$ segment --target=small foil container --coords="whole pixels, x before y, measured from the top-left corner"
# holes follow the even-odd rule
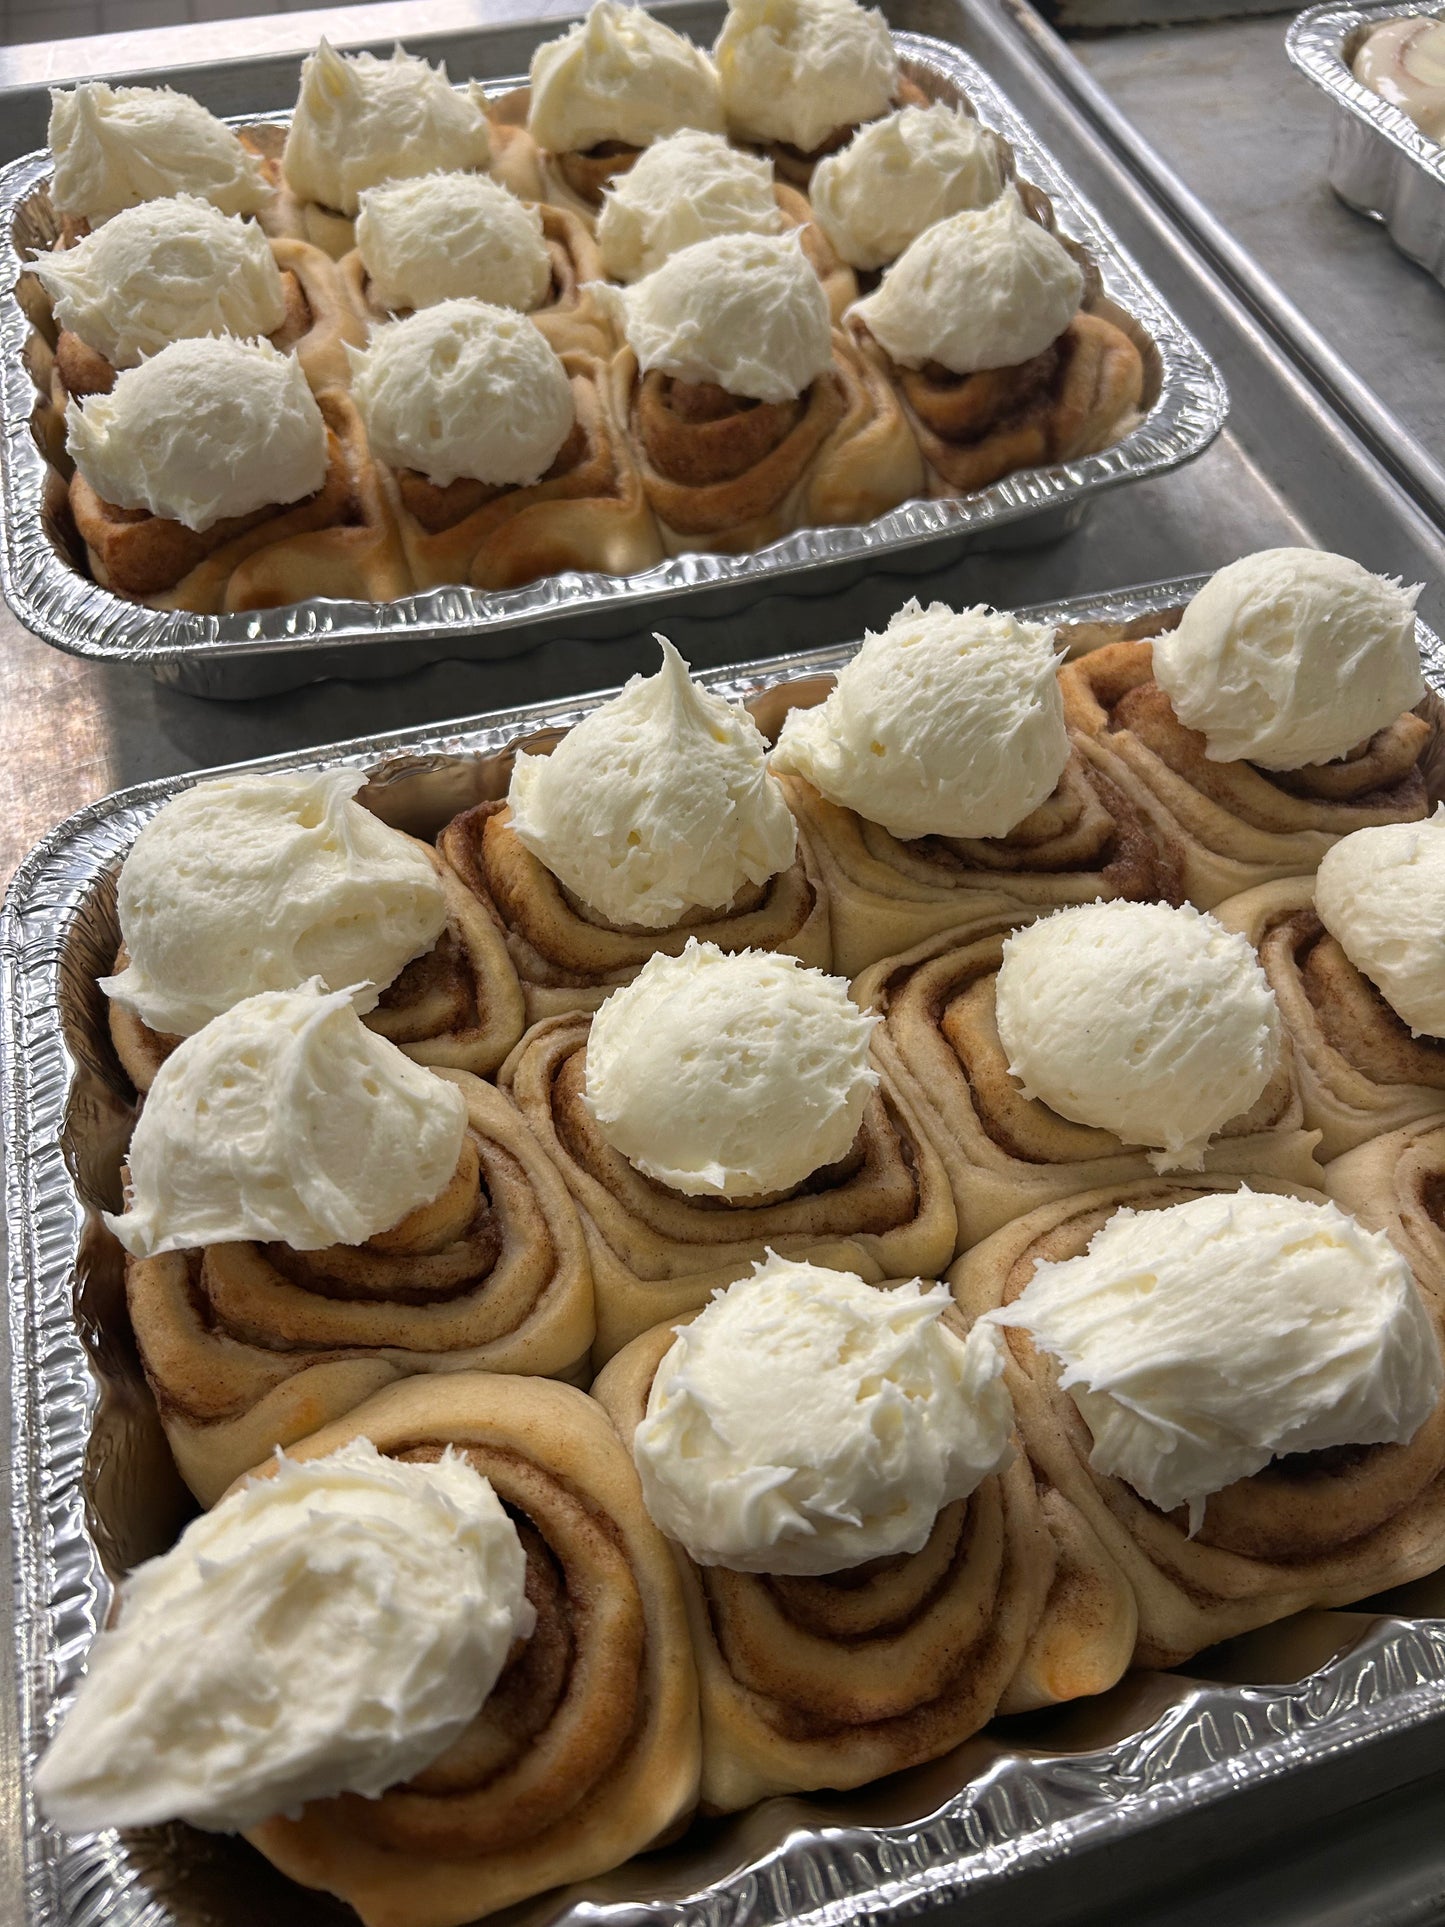
[[[1330,2],[1305,9],[1290,25],[1285,45],[1293,65],[1333,99],[1332,142],[1328,174],[1330,185],[1346,204],[1383,222],[1397,247],[1445,286],[1445,146],[1425,136],[1405,112],[1354,78],[1353,61],[1371,29],[1397,18],[1445,18],[1445,0],[1373,0],[1373,4],[1345,5]]]
[[[43,1822],[33,1797],[36,1762],[73,1693],[124,1570],[167,1547],[193,1508],[172,1466],[127,1324],[119,1249],[98,1214],[119,1205],[120,1162],[133,1113],[129,1088],[112,1051],[96,977],[110,968],[117,942],[115,876],[140,827],[194,778],[169,778],[108,797],[61,824],[20,867],[0,918],[0,1084],[6,1131],[15,1633],[20,1702],[20,1793],[29,1927],[355,1927],[349,1909],[286,1881],[242,1842],[176,1825],[67,1839]],[[901,1921],[931,1906],[974,1900],[990,1920],[1028,1918],[1028,1898],[1067,1855],[1072,1883],[1104,1882],[1107,1863],[1075,1860],[1105,1846],[1116,1856],[1159,1821],[1198,1815],[1227,1798],[1234,1838],[1249,1805],[1276,1818],[1292,1784],[1300,1820],[1319,1816],[1317,1768],[1347,1781],[1356,1799],[1400,1782],[1402,1755],[1436,1762],[1445,1732],[1445,1619],[1445,1580],[1425,1581],[1392,1600],[1341,1612],[1303,1614],[1192,1662],[1186,1674],[1133,1673],[1109,1695],[995,1725],[944,1759],[846,1794],[774,1800],[728,1821],[695,1825],[676,1846],[506,1913],[507,1927],[782,1927],[785,1922]],[[357,767],[371,775],[363,797],[386,820],[426,837],[474,800],[504,794],[516,748],[546,741],[601,701],[595,695],[253,763],[251,769]],[[698,680],[749,707],[771,733],[791,703],[819,701],[856,644],[705,673]],[[1180,606],[1204,579],[1192,578],[1023,612],[1039,621],[1134,621]],[[1445,648],[1420,625],[1429,683],[1445,690]]]
[[[200,696],[251,697],[331,675],[397,675],[444,656],[489,659],[516,654],[565,623],[569,634],[598,637],[652,625],[681,596],[696,614],[721,614],[773,591],[822,592],[873,566],[936,568],[963,549],[1052,540],[1077,526],[1098,491],[1168,470],[1199,454],[1218,433],[1228,410],[1227,390],[1212,361],[1135,265],[1005,97],[970,57],[936,39],[895,34],[904,70],[931,97],[960,105],[1005,138],[1020,178],[1048,196],[1062,236],[1080,245],[1097,268],[1101,291],[1089,305],[1126,331],[1144,356],[1146,409],[1141,420],[1117,445],[1065,464],[1022,471],[958,501],[913,501],[867,525],[801,530],[761,550],[737,556],[687,554],[626,578],[571,571],[504,593],[457,587],[372,604],[315,598],[273,610],[218,616],[156,611],[117,596],[89,579],[58,471],[48,463],[36,432],[38,394],[28,365],[32,324],[14,290],[27,258],[50,247],[57,227],[48,196],[49,152],[31,153],[0,171],[0,399],[0,591],[21,623],[39,638],[74,655],[145,665],[162,681]],[[236,117],[234,126],[278,131],[289,116]],[[490,95],[506,93],[517,82],[487,83]]]

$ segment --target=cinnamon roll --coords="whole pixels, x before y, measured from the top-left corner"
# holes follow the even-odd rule
[[[1215,941],[1202,929],[1197,942],[1166,944],[1153,918],[1188,915],[1158,906],[1117,906],[1146,913],[1140,930],[1129,916],[1105,936],[1099,986],[1054,943],[1043,959],[1016,959],[1008,1045],[1000,1034],[1000,976],[1009,942],[1008,927],[983,916],[869,968],[854,982],[855,997],[882,1015],[875,1046],[896,1087],[906,1092],[950,1176],[963,1250],[1045,1201],[1099,1186],[1145,1180],[1171,1154],[1162,1147],[1170,1132],[1193,1131],[1195,1143],[1173,1146],[1176,1161],[1309,1183],[1320,1181],[1286,1037],[1282,1035],[1262,975],[1243,952],[1214,971],[1205,961]],[[1097,909],[1062,912],[1037,934],[1076,916],[1093,924]],[[1054,1059],[1056,1083],[1038,1076],[1035,1055]],[[1194,1023],[1181,1014],[1186,1006],[1201,1013]]]
[[[734,950],[776,950],[821,968],[831,965],[828,909],[807,838],[798,832],[776,783],[766,773],[764,740],[746,713],[693,685],[677,652],[663,641],[664,665],[658,677],[637,678],[572,729],[546,757],[524,751],[517,758],[507,802],[482,803],[456,817],[437,839],[441,857],[504,934],[510,965],[521,983],[528,1021],[596,1007],[658,952],[676,955],[694,937]]]
[[[1323,1187],[1339,1205],[1373,1230],[1384,1231],[1407,1258],[1422,1288],[1445,1307],[1445,1123],[1430,1115],[1411,1124],[1370,1139],[1334,1159],[1325,1168]]]
[[[1399,1252],[1311,1193],[1267,1177],[1119,1184],[1048,1203],[1013,1221],[962,1258],[949,1275],[966,1319],[988,1317],[1002,1326],[1009,1344],[1006,1377],[1028,1459],[1047,1503],[1079,1514],[1138,1600],[1137,1664],[1171,1667],[1211,1644],[1303,1609],[1341,1605],[1435,1569],[1445,1555],[1445,1436],[1438,1308],[1429,1309]]]
[[[1160,639],[1106,645],[1066,665],[1061,676],[1070,728],[1081,753],[1132,799],[1178,864],[1184,895],[1205,909],[1265,881],[1312,873],[1337,838],[1370,825],[1420,819],[1427,811],[1423,758],[1432,740],[1432,725],[1413,710],[1423,696],[1411,599],[1343,559],[1299,549],[1246,557],[1216,575],[1182,616],[1162,623]],[[1351,674],[1339,672],[1342,649],[1352,658]]]
[[[912,1095],[867,1055],[869,1024],[841,995],[841,986],[785,956],[725,955],[710,945],[691,944],[681,957],[657,956],[592,1019],[580,1014],[547,1019],[528,1032],[499,1075],[561,1171],[582,1213],[597,1294],[599,1363],[652,1324],[699,1308],[714,1288],[743,1275],[768,1250],[876,1277],[936,1276],[954,1249],[956,1218],[944,1164],[925,1131]]]
[[[702,1804],[726,1812],[778,1793],[858,1785],[949,1751],[991,1718],[1021,1662],[1055,1572],[1055,1557],[1026,1462],[1014,1453],[996,1337],[984,1327],[970,1340],[941,1287],[866,1285],[861,1278],[775,1258],[681,1326],[665,1324],[636,1338],[602,1371],[593,1392],[634,1454],[653,1518],[673,1540],[700,1677],[703,1739]],[[889,1452],[877,1452],[877,1430],[889,1427]]]
[[[636,1475],[605,1414],[579,1390],[541,1380],[462,1373],[394,1385],[290,1449],[303,1467],[361,1437],[402,1463],[435,1463],[450,1449],[486,1478],[515,1524],[526,1556],[526,1593],[536,1615],[531,1636],[517,1643],[475,1720],[430,1766],[372,1800],[347,1792],[248,1828],[250,1842],[292,1880],[339,1895],[372,1927],[456,1927],[554,1886],[601,1873],[677,1832],[695,1807],[699,1770],[697,1687],[677,1577],[664,1542],[646,1514]]]
[[[795,813],[810,835],[828,895],[837,965],[851,975],[963,920],[1022,918],[1030,907],[1115,897],[1177,899],[1177,879],[1141,812],[1071,748],[1058,684],[1054,629],[977,608],[957,614],[938,602],[926,609],[910,600],[879,636],[869,633],[821,705],[790,710],[771,758]]]

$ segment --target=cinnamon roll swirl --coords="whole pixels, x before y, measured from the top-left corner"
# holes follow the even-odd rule
[[[1306,1126],[1322,1133],[1318,1156],[1328,1161],[1379,1135],[1445,1112],[1445,1041],[1413,1033],[1325,927],[1315,909],[1313,879],[1301,877],[1262,885],[1220,905],[1215,914],[1226,927],[1243,933],[1255,945],[1291,1037]]]
[[[498,1080],[511,1095],[561,1172],[581,1211],[597,1296],[598,1332],[594,1358],[600,1364],[654,1323],[699,1309],[714,1289],[744,1275],[767,1249],[870,1278],[937,1275],[953,1251],[956,1220],[944,1165],[924,1131],[911,1094],[894,1084],[885,1067],[848,1154],[784,1193],[737,1199],[689,1195],[642,1174],[610,1144],[587,1104],[585,1061],[591,1019],[574,1013],[535,1024],[505,1064]]]
[[[1407,1443],[1348,1446],[1282,1456],[1209,1496],[1199,1528],[1191,1537],[1188,1506],[1162,1512],[1124,1481],[1091,1465],[1096,1440],[1075,1399],[1062,1387],[1060,1363],[1025,1331],[1005,1323],[1009,1357],[1006,1375],[1022,1439],[1045,1505],[1080,1516],[1114,1572],[1123,1572],[1138,1604],[1137,1665],[1174,1666],[1211,1644],[1303,1609],[1341,1605],[1437,1568],[1445,1553],[1445,1409],[1440,1402]],[[1040,1265],[1077,1258],[1119,1212],[1149,1214],[1208,1196],[1243,1191],[1245,1180],[1216,1175],[1183,1184],[1161,1180],[1111,1185],[1044,1204],[998,1231],[956,1263],[949,1276],[966,1319],[1014,1305]],[[1319,1195],[1266,1176],[1248,1179],[1249,1190],[1321,1202]],[[1429,1326],[1439,1333],[1439,1308],[1429,1313]]]
[[[1313,873],[1325,851],[1343,835],[1371,824],[1422,819],[1428,808],[1422,761],[1432,729],[1421,715],[1407,711],[1340,760],[1287,771],[1267,770],[1251,763],[1209,760],[1203,735],[1182,725],[1154,676],[1150,641],[1119,641],[1102,646],[1065,665],[1060,675],[1070,729],[1081,754],[1132,800],[1177,868],[1184,897],[1207,909],[1260,883]],[[1161,619],[1160,629],[1177,627],[1179,613]]]
[[[1372,1138],[1331,1161],[1325,1168],[1323,1187],[1334,1200],[1372,1229],[1386,1231],[1408,1260],[1423,1289],[1445,1307],[1445,1124],[1432,1116]]]
[[[665,1543],[647,1515],[634,1469],[602,1410],[577,1389],[539,1379],[460,1373],[393,1385],[289,1449],[293,1458],[310,1461],[362,1436],[391,1458],[423,1463],[455,1450],[490,1482],[521,1536],[536,1629],[514,1651],[475,1720],[432,1765],[374,1800],[347,1793],[263,1822],[247,1836],[285,1875],[344,1898],[369,1927],[456,1927],[556,1885],[595,1876],[678,1831],[695,1806],[699,1772],[697,1686],[677,1577]]]
[[[959,1248],[964,1251],[1015,1218],[1051,1200],[1106,1185],[1148,1180],[1150,1154],[1108,1130],[1070,1120],[1024,1089],[999,1035],[995,994],[1009,924],[982,916],[863,971],[852,987],[858,1001],[883,1013],[874,1046],[896,1086],[906,1092],[948,1171],[959,1222]],[[1224,1125],[1205,1153],[1205,1168],[1318,1184],[1314,1133],[1307,1128],[1287,1045],[1256,1104]],[[1023,909],[1015,923],[1026,922],[1031,913]]]
[[[203,1504],[213,1502],[228,1483],[278,1445],[288,1446],[400,1377],[479,1370],[566,1377],[581,1373],[593,1333],[592,1285],[582,1232],[565,1187],[509,1098],[465,1072],[440,1071],[459,1086],[466,1100],[468,1128],[456,1174],[439,1196],[362,1245],[301,1252],[283,1244],[228,1243],[127,1261],[127,1298],[142,1362],[178,1467]]]

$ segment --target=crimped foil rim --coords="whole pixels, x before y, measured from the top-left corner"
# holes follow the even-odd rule
[[[1010,476],[964,501],[915,501],[860,527],[800,531],[745,556],[686,555],[627,578],[571,571],[518,590],[491,592],[458,587],[419,593],[385,604],[315,599],[276,610],[216,617],[156,611],[126,601],[80,575],[53,547],[43,527],[42,501],[48,467],[29,430],[36,394],[23,358],[30,325],[12,291],[24,264],[13,241],[16,208],[52,171],[48,151],[30,153],[0,171],[0,422],[0,591],[23,626],[46,642],[84,658],[141,662],[152,667],[184,660],[230,661],[323,645],[391,643],[404,636],[435,637],[514,630],[571,612],[630,611],[642,622],[651,603],[693,587],[735,583],[776,590],[807,569],[854,559],[864,561],[1081,503],[1102,488],[1166,471],[1200,453],[1221,429],[1228,411],[1228,393],[1218,369],[994,83],[967,54],[930,37],[900,32],[893,37],[901,55],[965,94],[983,121],[1008,138],[1023,174],[1050,195],[1066,233],[1085,244],[1100,270],[1105,293],[1145,327],[1161,360],[1161,392],[1148,417],[1115,446],[1072,462]],[[288,113],[231,116],[234,126],[286,121]],[[520,83],[514,79],[486,84],[487,94],[499,94]]]
[[[1403,111],[1357,80],[1344,56],[1345,40],[1357,28],[1403,17],[1445,18],[1445,0],[1365,0],[1364,4],[1346,5],[1327,0],[1300,13],[1287,30],[1286,47],[1290,60],[1301,73],[1373,129],[1426,174],[1445,188],[1445,146],[1427,137]]]
[[[113,1593],[87,1528],[81,1479],[99,1387],[73,1313],[71,1283],[83,1218],[61,1149],[75,1065],[60,1024],[59,977],[67,936],[93,892],[162,803],[212,770],[131,787],[78,812],[40,843],[18,870],[0,916],[0,1094],[7,1140],[14,1531],[25,1871],[29,1927],[167,1927],[178,1918],[145,1881],[146,1863],[113,1833],[68,1842],[37,1817],[33,1773],[56,1707],[70,1695]],[[1445,1621],[1378,1618],[1349,1650],[1294,1685],[1233,1687],[1170,1678],[1170,1701],[1140,1730],[1110,1747],[1079,1753],[1008,1752],[995,1742],[971,1742],[969,1783],[924,1818],[886,1827],[809,1822],[809,1801],[788,1802],[788,1836],[707,1886],[672,1900],[575,1900],[557,1911],[558,1927],[722,1927],[896,1921],[1219,1797],[1280,1780],[1294,1769],[1445,1717]],[[235,768],[366,766],[495,751],[534,729],[573,723],[612,691],[264,758]],[[1179,605],[1208,578],[1196,576],[1021,611],[1036,620],[1126,620]],[[858,646],[850,644],[701,672],[697,680],[737,700],[842,665]],[[1445,691],[1445,645],[1421,623],[1419,633],[1428,681]],[[198,1854],[205,1837],[186,1836]]]

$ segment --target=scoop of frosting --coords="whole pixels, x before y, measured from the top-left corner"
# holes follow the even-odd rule
[[[564,736],[549,756],[518,754],[508,794],[513,827],[521,842],[583,903],[614,924],[655,929],[675,924],[687,911],[725,907],[744,888],[762,884],[793,862],[797,829],[779,788],[766,769],[766,743],[748,713],[697,687],[672,643],[659,636],[664,665],[653,678],[633,677],[619,695],[600,705]]]
[[[82,81],[69,91],[52,90],[48,140],[55,163],[50,195],[57,212],[85,218],[94,226],[128,207],[182,193],[194,194],[228,215],[253,214],[266,205],[272,193],[257,157],[249,152],[233,132],[192,97],[167,88],[113,87],[102,81]]]
[[[699,1316],[681,1328],[657,1371],[632,1448],[650,1515],[697,1563],[772,1574],[821,1575],[922,1549],[943,1507],[966,1497],[1010,1460],[1011,1401],[1002,1380],[1004,1349],[997,1330],[980,1323],[965,1340],[942,1322],[951,1301],[947,1287],[914,1281],[889,1288],[770,1253],[749,1278],[718,1292]]]
[[[975,838],[1003,836],[1037,808],[1055,788],[1070,756],[1051,628],[980,606],[956,613],[940,602],[924,608],[914,599],[897,612],[882,635],[869,632],[822,705],[789,711],[771,759],[774,768],[802,775],[825,797],[907,839],[933,835]]]
[[[446,902],[435,871],[423,849],[353,800],[365,779],[357,770],[239,774],[199,784],[175,797],[141,831],[119,874],[118,915],[129,963],[118,975],[100,980],[102,989],[161,1033],[189,1035],[237,1003],[262,991],[292,989],[318,975],[330,990],[366,983],[352,1001],[367,1010],[410,960],[433,946],[446,924]]]
[[[653,271],[681,249],[723,234],[738,233],[777,234],[783,218],[774,193],[772,172],[766,160],[731,147],[722,135],[686,129],[647,148],[630,171],[620,177],[604,198],[597,231],[605,269],[613,279],[630,283]]]
[[[38,257],[31,266],[52,300],[56,321],[118,368],[131,368],[175,340],[213,335],[243,338],[268,335],[281,326],[287,309],[281,275],[264,233],[255,223],[226,216],[196,197],[183,195],[126,208],[71,248]]]
[[[539,212],[484,175],[473,173],[442,173],[385,183],[361,192],[356,241],[375,302],[392,311],[426,308],[447,300],[469,298],[530,314],[545,301],[551,285],[552,267]]]
[[[446,300],[374,329],[365,350],[351,350],[353,397],[376,455],[393,466],[417,470],[442,487],[464,475],[494,485],[531,486],[548,470],[575,426],[575,402],[563,362],[528,317],[509,309],[471,300]]]
[[[300,89],[285,146],[281,167],[288,185],[297,196],[354,217],[362,190],[392,179],[425,175],[449,168],[486,169],[492,156],[484,91],[475,82],[460,91],[450,85],[444,63],[434,66],[396,46],[389,60],[365,52],[342,56],[323,39],[303,63]]]
[[[680,956],[653,955],[633,982],[613,992],[592,1019],[585,1059],[585,1104],[610,1144],[638,1170],[685,1195],[741,1198],[789,1190],[817,1170],[842,1159],[852,1146],[877,1077],[869,1062],[869,1041],[877,1018],[851,1002],[846,983],[777,953],[729,952],[691,938]]]
[[[1415,1035],[1445,1039],[1445,808],[1443,804],[1429,821],[1376,826],[1353,832],[1332,846],[1321,861],[1314,885],[1315,908],[1322,922],[1352,962],[1377,988]]]
[[[1039,1264],[1021,1296],[988,1317],[1026,1331],[1063,1366],[1059,1382],[1072,1396],[1093,1435],[1090,1463],[1103,1474],[1120,1477],[1160,1511],[1189,1506],[1191,1534],[1199,1528],[1208,1496],[1262,1469],[1276,1456],[1411,1439],[1430,1414],[1445,1382],[1437,1339],[1410,1269],[1384,1233],[1372,1234],[1332,1204],[1246,1191],[1201,1197],[1163,1210],[1115,1212],[1077,1258]]]
[[[724,119],[717,75],[708,54],[637,5],[596,0],[585,18],[560,37],[538,46],[531,63],[528,129],[540,146],[553,152],[581,152],[607,141],[640,148],[687,127],[722,132]]]
[[[1113,1132],[1127,1144],[1156,1147],[1155,1168],[1199,1168],[1210,1137],[1257,1102],[1279,1063],[1282,1027],[1272,990],[1249,941],[1193,908],[1117,901],[1066,909],[1014,933],[1007,941],[996,983],[997,1024],[1011,1071],[1031,1097],[1040,1099],[1063,1117]]]
[[[889,29],[882,13],[846,0],[729,0],[728,13],[714,49],[729,131],[740,140],[786,143],[809,155],[837,132],[886,113],[899,86],[899,68]]]
[[[328,442],[325,422],[298,362],[266,342],[242,342],[226,337],[203,337],[169,344],[137,367],[121,372],[112,390],[70,405],[66,415],[67,447],[78,469],[103,501],[125,509],[142,509],[201,533],[220,521],[299,500],[320,490],[328,470]]]
[[[861,129],[847,148],[820,161],[808,190],[815,217],[840,255],[856,268],[876,269],[896,260],[920,234],[953,214],[990,205],[1002,192],[1005,182],[1001,144],[972,117],[942,102],[923,108],[909,106]]]
[[[1206,737],[1206,756],[1215,761],[1248,760],[1268,769],[1291,770],[1341,757],[1418,703],[1425,691],[1416,641],[1414,605],[1420,590],[1370,573],[1348,558],[1316,550],[1286,548],[1253,553],[1218,571],[1191,600],[1177,629],[1153,642],[1154,674],[1180,721]]]
[[[776,235],[724,234],[683,248],[629,288],[611,291],[622,328],[643,372],[655,369],[686,384],[714,383],[730,395],[770,402],[794,400],[832,365],[831,323],[826,295],[795,234]]]
[[[452,1178],[462,1150],[467,1113],[461,1090],[412,1061],[361,1023],[347,990],[326,992],[317,978],[297,990],[261,993],[237,1004],[181,1043],[160,1067],[136,1125],[128,1150],[129,1196],[124,1215],[106,1214],[106,1221],[130,1253],[139,1257],[227,1242],[282,1242],[300,1251],[361,1244],[435,1198]]]
[[[475,1718],[501,1672],[514,1640],[530,1635],[536,1616],[525,1596],[526,1558],[516,1529],[488,1481],[451,1450],[436,1463],[406,1463],[383,1457],[360,1438],[328,1456],[297,1462],[278,1454],[272,1476],[253,1477],[188,1526],[172,1550],[138,1567],[122,1585],[119,1622],[96,1639],[79,1693],[37,1773],[37,1795],[48,1817],[71,1833],[183,1819],[203,1828],[232,1832],[345,1790],[374,1797],[430,1765]]]
[[[1064,333],[1079,307],[1084,291],[1083,269],[1058,239],[1026,213],[1015,189],[1008,188],[988,207],[953,214],[920,234],[886,273],[876,290],[853,305],[849,313],[863,323],[896,364],[913,369],[933,361],[959,375],[1021,365],[1040,354]]]

